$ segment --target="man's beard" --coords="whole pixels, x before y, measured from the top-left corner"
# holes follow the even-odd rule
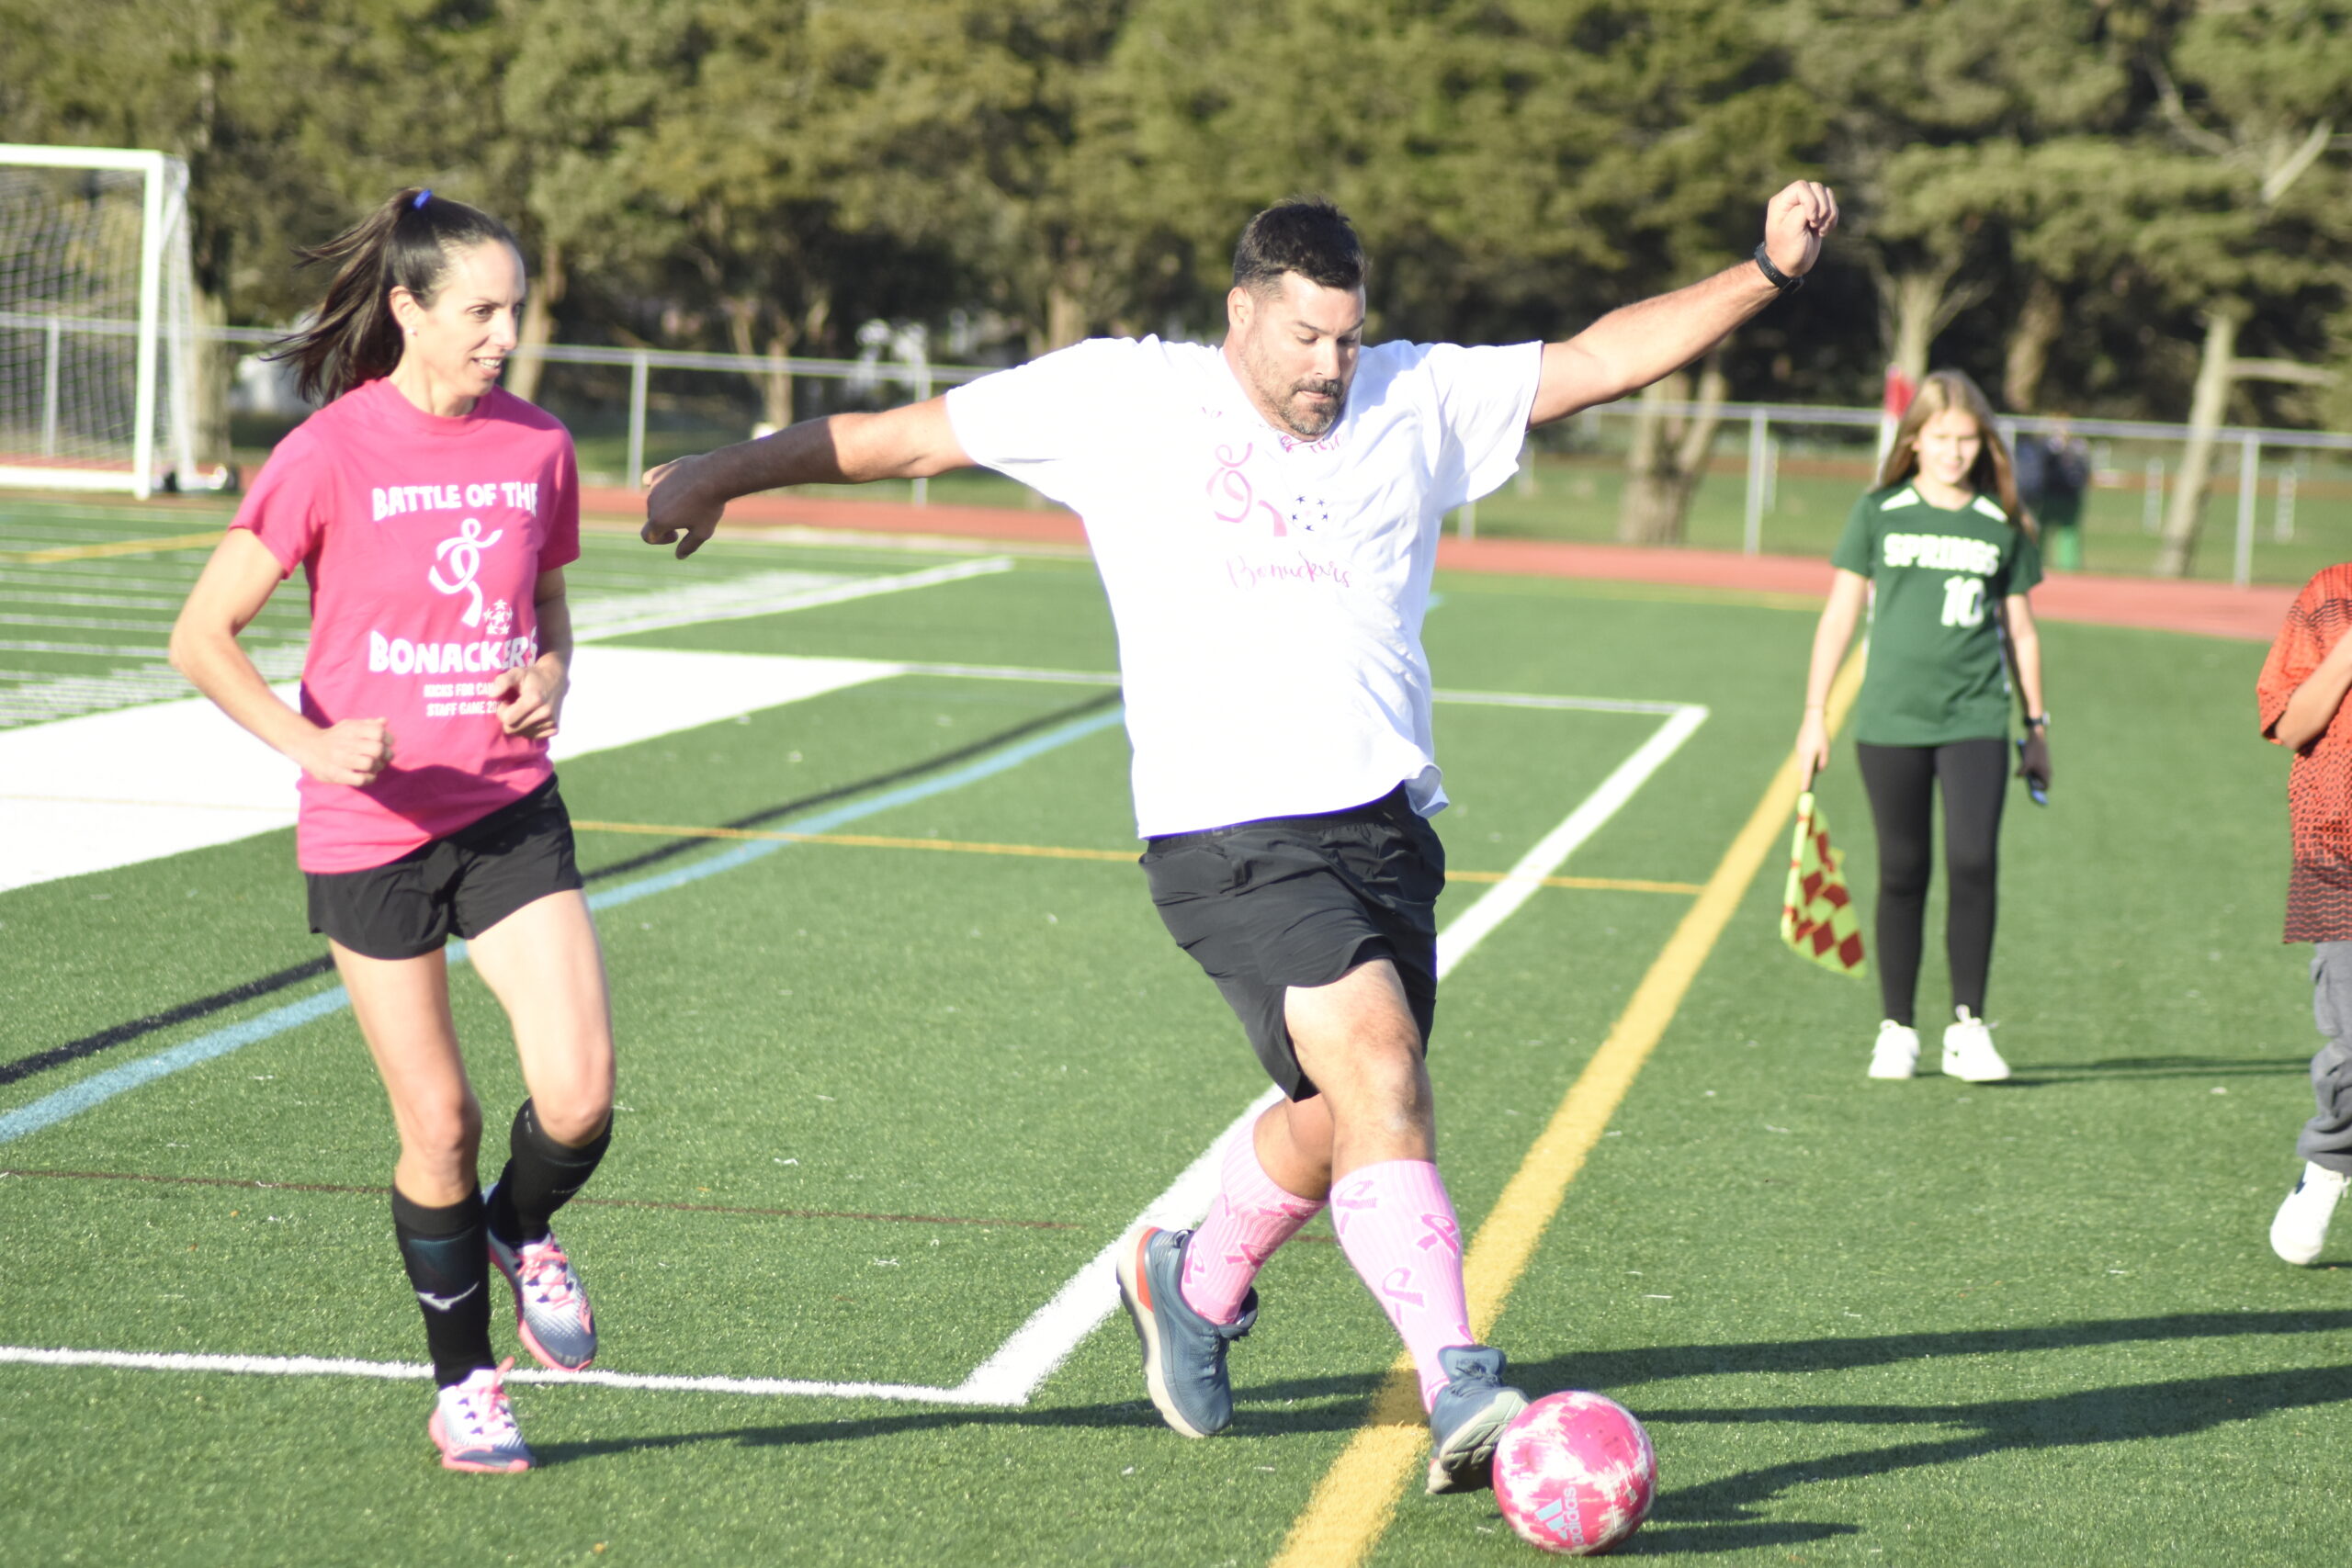
[[[1283,384],[1279,377],[1246,348],[1242,359],[1261,401],[1273,411],[1273,422],[1301,439],[1312,441],[1329,433],[1345,408],[1347,383],[1337,379],[1313,379]],[[1328,406],[1302,410],[1297,400],[1300,393],[1321,392],[1331,398]]]
[[[1283,423],[1293,434],[1307,439],[1319,438],[1331,429],[1344,409],[1346,388],[1340,381],[1300,383],[1294,387],[1290,397],[1282,404]],[[1326,393],[1331,400],[1319,408],[1301,409],[1297,402],[1298,395],[1310,392]]]

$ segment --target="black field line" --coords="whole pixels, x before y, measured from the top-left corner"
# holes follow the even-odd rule
[[[39,1053],[0,1066],[0,1086],[15,1083],[36,1074],[76,1061],[147,1034],[210,1015],[248,1000],[266,996],[333,971],[332,958],[322,955],[153,1014],[119,1023]]]
[[[0,1088],[174,1026],[203,1018],[332,972],[333,959],[323,955],[156,1013],[129,1021],[0,1066]],[[1083,703],[1046,714],[929,759],[768,807],[723,824],[729,829],[748,829],[968,761],[978,755],[1116,703],[1121,695],[1116,689]],[[585,873],[582,880],[592,884],[650,865],[708,844],[707,838],[684,838]]]
[[[1066,1231],[1090,1228],[1075,1223],[1040,1220],[689,1203],[679,1201],[580,1196],[566,1205],[800,1220],[831,1220]],[[0,1168],[0,1178],[125,1182],[238,1190],[386,1197],[390,1190],[386,1187],[299,1182],[132,1172],[93,1171]]]

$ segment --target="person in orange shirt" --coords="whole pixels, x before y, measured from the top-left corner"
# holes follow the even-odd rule
[[[2314,943],[2311,968],[2315,1021],[2326,1043],[2312,1058],[2310,1071],[2317,1109],[2296,1140],[2304,1170],[2277,1212],[2270,1231],[2271,1247],[2285,1262],[2307,1266],[2319,1258],[2333,1212],[2352,1179],[2352,718],[2347,718],[2344,701],[2352,683],[2352,562],[2325,567],[2309,581],[2291,607],[2257,680],[2257,702],[2263,735],[2295,751],[2288,785],[2293,853],[2283,941]]]

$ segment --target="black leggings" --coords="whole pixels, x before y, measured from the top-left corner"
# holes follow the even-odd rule
[[[1878,841],[1879,880],[1875,929],[1884,1017],[1911,1026],[1922,950],[1925,906],[1931,877],[1933,795],[1940,779],[1944,802],[1948,904],[1947,948],[1953,1003],[1983,1018],[1996,915],[1997,839],[2007,779],[2007,741],[1983,738],[1931,747],[1857,745],[1856,750],[1871,803]]]

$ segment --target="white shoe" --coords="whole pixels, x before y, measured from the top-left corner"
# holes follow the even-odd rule
[[[2270,1245],[2283,1261],[2301,1267],[2317,1260],[2325,1240],[2331,1215],[2352,1179],[2351,1176],[2307,1161],[2301,1178],[2279,1205],[2270,1229]]]
[[[1906,1079],[1914,1077],[1921,1047],[1917,1030],[1890,1020],[1883,1020],[1872,1050],[1867,1077],[1875,1079]]]
[[[2005,1080],[2010,1076],[2009,1067],[1995,1047],[1989,1026],[1960,1007],[1957,1021],[1946,1028],[1943,1037],[1942,1072],[1970,1082],[1992,1082]]]

